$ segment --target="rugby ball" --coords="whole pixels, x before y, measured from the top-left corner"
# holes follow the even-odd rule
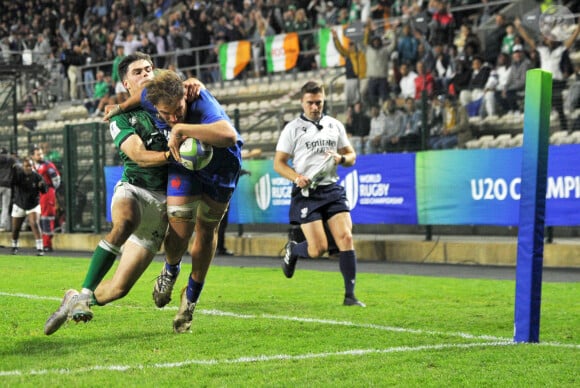
[[[180,145],[180,150],[181,164],[190,171],[199,170],[208,165],[212,158],[213,154],[213,148],[211,145],[203,143],[196,139],[192,138],[188,138]]]

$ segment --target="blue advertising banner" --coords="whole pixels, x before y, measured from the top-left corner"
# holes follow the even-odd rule
[[[105,180],[106,200],[106,219],[108,222],[112,222],[111,213],[111,202],[115,186],[122,176],[123,170],[123,166],[105,166],[104,169]]]
[[[392,154],[364,155],[358,156],[355,166],[351,168],[339,168],[340,184],[344,186],[350,203],[353,222],[359,224],[417,224],[415,184],[415,154],[411,153],[404,154]]]
[[[345,187],[351,206],[353,222],[361,224],[479,225],[496,225],[517,226],[519,217],[522,155],[521,148],[501,149],[430,151],[415,153],[365,155],[358,156],[356,165],[351,168],[339,168],[340,183]],[[252,174],[242,176],[231,202],[229,219],[231,223],[247,224],[254,223],[287,223],[292,183],[275,173],[272,160],[246,160],[243,167]],[[546,226],[580,226],[580,145],[562,145],[549,147],[546,214]],[[122,167],[105,167],[107,198],[107,218],[110,222],[110,200],[115,185],[122,173]]]
[[[504,149],[458,150],[421,152],[417,154],[417,203],[419,224],[428,225],[454,225],[471,224],[514,225],[518,224],[521,165],[521,148]]]
[[[340,179],[339,183],[345,187],[352,212],[353,222],[361,224],[417,224],[416,210],[414,166],[415,155],[410,153],[406,154],[369,155],[358,156],[355,167],[350,168],[339,168],[338,172]],[[244,168],[252,174],[241,177],[230,206],[229,223],[287,223],[289,207],[291,197],[292,183],[274,172],[272,160],[253,160],[244,162]]]
[[[549,147],[546,195],[547,200],[546,205],[546,225],[551,226],[573,226],[580,225],[580,145],[562,145]]]
[[[521,194],[521,180],[522,152],[521,148],[502,149],[460,150],[418,152],[417,157],[417,191],[418,223],[425,225],[497,225],[516,226],[519,222],[519,202]],[[546,226],[567,226],[580,225],[580,145],[563,145],[549,147],[546,205]]]

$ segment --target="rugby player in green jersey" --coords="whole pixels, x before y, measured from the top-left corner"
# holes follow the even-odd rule
[[[121,179],[116,186],[112,200],[112,230],[99,243],[94,252],[80,293],[73,289],[67,291],[58,310],[49,317],[44,328],[45,335],[50,335],[56,331],[69,319],[86,322],[92,319],[91,305],[105,305],[126,295],[151,262],[161,245],[165,236],[168,222],[166,209],[167,165],[170,158],[166,136],[156,128],[150,116],[139,107],[113,117],[110,122],[110,132],[124,165],[124,171]],[[154,77],[152,60],[148,55],[137,52],[124,58],[119,65],[119,71],[123,84],[130,94],[139,93],[145,83]],[[121,251],[123,245],[123,250],[118,267],[110,280],[102,281]]]

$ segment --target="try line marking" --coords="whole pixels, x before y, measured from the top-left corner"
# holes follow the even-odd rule
[[[415,334],[420,335],[446,336],[489,341],[511,341],[511,338],[504,338],[486,335],[475,335],[467,333],[457,332],[444,332],[396,327],[386,326],[374,324],[367,324],[325,319],[287,316],[267,314],[242,314],[211,309],[213,310],[196,309],[196,314],[212,315],[217,316],[230,317],[240,319],[264,319],[288,321],[353,327],[394,332]],[[49,297],[19,293],[8,293],[0,291],[0,296],[7,297],[15,297],[33,300],[42,300],[61,301],[62,298]],[[114,307],[127,309],[150,309],[145,307],[132,307],[111,303],[104,308],[109,308]],[[160,312],[170,310],[177,310],[177,307],[173,306],[166,307],[159,309],[152,306],[150,310],[155,310]]]
[[[476,335],[468,333],[458,332],[447,332],[407,328],[387,326],[374,324],[368,324],[317,318],[298,317],[267,314],[242,314],[211,309],[213,310],[196,309],[197,314],[220,316],[230,317],[240,319],[266,319],[321,324],[360,328],[394,332],[407,333],[421,335],[440,336],[457,337],[465,339],[491,341],[494,343],[508,344],[513,342],[512,338],[501,337],[486,335]],[[42,300],[61,301],[63,298],[50,297],[19,293],[8,293],[0,291],[0,296],[9,297],[16,297],[34,300]],[[105,307],[111,307],[129,309],[141,309],[152,310],[160,312],[167,310],[178,310],[175,306],[162,308],[164,309],[154,308],[125,306],[112,303]],[[561,347],[564,348],[575,348],[580,349],[580,344],[566,344],[555,342],[542,342],[533,345]]]

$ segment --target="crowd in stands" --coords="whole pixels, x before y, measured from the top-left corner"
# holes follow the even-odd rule
[[[263,55],[262,37],[298,31],[301,51],[297,71],[309,71],[317,68],[315,30],[336,25],[350,26],[360,22],[365,33],[361,42],[351,40],[349,47],[344,47],[334,32],[334,45],[345,59],[347,126],[359,153],[411,151],[419,149],[422,117],[428,117],[431,148],[462,147],[469,138],[468,117],[510,115],[522,111],[525,74],[528,69],[540,68],[552,71],[554,78],[554,106],[558,111],[561,130],[579,130],[580,122],[568,123],[570,112],[580,107],[580,63],[573,63],[570,53],[577,43],[580,30],[577,26],[567,40],[561,42],[547,41],[517,18],[506,17],[501,11],[505,4],[482,1],[479,7],[459,7],[473,1],[455,0],[311,0],[307,1],[281,0],[174,1],[168,0],[91,0],[67,1],[30,0],[23,2],[3,2],[5,10],[0,16],[0,63],[19,61],[18,52],[31,51],[34,63],[42,63],[63,83],[64,99],[85,99],[90,111],[97,115],[102,113],[104,105],[127,98],[116,71],[116,65],[123,56],[138,50],[154,56],[157,67],[182,69],[184,76],[197,76],[207,83],[219,81],[217,46],[222,42],[249,40],[253,42],[254,62],[242,77],[255,77],[265,74],[264,62],[256,59]],[[192,74],[196,64],[204,66],[202,74]],[[428,114],[422,115],[423,98],[427,100]],[[103,63],[97,68],[82,67],[92,63]],[[204,48],[198,55],[193,55],[191,49]]]

